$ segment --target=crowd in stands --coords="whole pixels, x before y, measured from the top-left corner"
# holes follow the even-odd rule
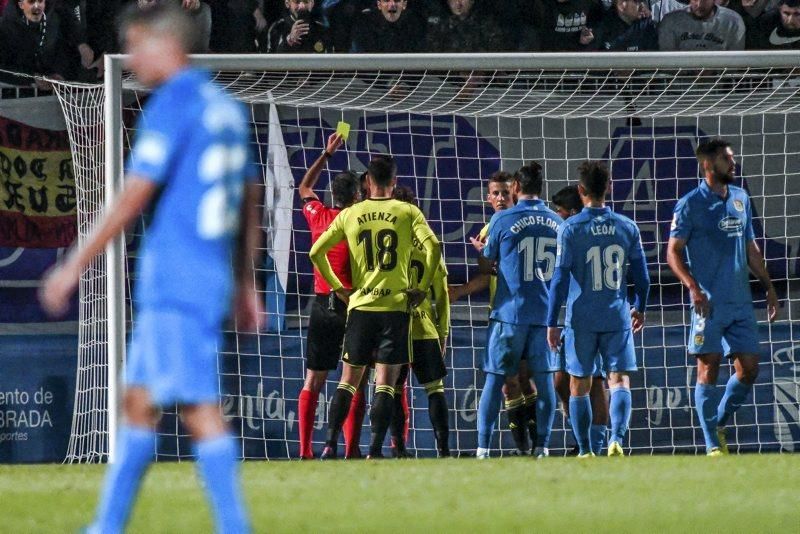
[[[562,51],[702,51],[800,48],[800,0],[638,0],[23,0],[0,0],[0,70],[89,82],[103,77],[103,54],[120,50],[114,24],[119,11],[134,1],[142,10],[154,2],[178,2],[198,20],[198,52],[237,53],[306,53],[357,52],[368,53]],[[0,72],[0,82],[30,85],[30,80]]]

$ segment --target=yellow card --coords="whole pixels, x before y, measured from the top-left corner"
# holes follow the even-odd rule
[[[338,134],[346,141],[348,138],[350,130],[350,124],[346,122],[339,121],[337,125],[336,133]]]

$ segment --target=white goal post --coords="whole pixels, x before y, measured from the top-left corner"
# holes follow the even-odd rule
[[[699,139],[717,135],[731,140],[756,212],[757,234],[782,301],[781,319],[772,326],[763,322],[761,292],[754,292],[763,343],[762,373],[747,406],[735,417],[733,441],[743,450],[800,451],[800,356],[796,356],[800,294],[800,52],[694,52],[688,53],[217,55],[193,56],[193,62],[210,70],[219,84],[251,107],[255,138],[268,194],[265,216],[268,254],[281,248],[286,264],[255,269],[282,271],[281,296],[268,291],[264,298],[281,299],[275,329],[250,341],[230,331],[233,347],[220,348],[221,391],[226,412],[242,440],[242,458],[290,457],[296,448],[296,424],[291,407],[302,385],[308,275],[306,255],[307,227],[290,225],[298,207],[292,185],[318,154],[334,119],[348,119],[354,126],[343,161],[332,162],[330,170],[363,169],[366,156],[385,150],[401,158],[401,181],[412,187],[442,243],[454,282],[463,282],[474,273],[475,254],[467,241],[491,215],[480,205],[488,175],[499,169],[512,171],[531,158],[544,164],[547,197],[575,178],[575,166],[583,159],[607,159],[616,185],[611,204],[641,224],[653,285],[647,330],[636,342],[641,371],[635,385],[630,447],[635,453],[696,452],[702,443],[690,393],[694,369],[684,350],[688,317],[684,292],[667,268],[663,248],[674,201],[697,183],[697,169],[691,151]],[[86,272],[81,283],[79,367],[68,462],[113,460],[127,329],[132,321],[125,237],[119,237]],[[131,120],[146,93],[123,69],[124,55],[107,55],[103,87],[54,83],[66,117],[74,155],[79,204],[79,240],[122,187],[124,153],[135,135]],[[486,316],[485,297],[452,304],[454,321],[447,366],[453,371],[446,381],[456,452],[474,450],[474,403],[482,381],[480,362]],[[423,456],[433,450],[423,395],[413,395],[410,447]],[[185,433],[176,417],[161,432],[159,458],[183,458]],[[570,438],[559,415],[554,450],[570,449]],[[281,209],[290,210],[288,228],[274,226]],[[502,433],[499,446],[508,448],[509,438]]]

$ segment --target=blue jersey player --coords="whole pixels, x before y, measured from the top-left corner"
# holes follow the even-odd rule
[[[84,266],[158,197],[139,258],[136,291],[138,313],[128,352],[123,422],[118,436],[118,457],[108,470],[97,513],[89,532],[122,533],[141,479],[155,451],[156,406],[180,404],[184,422],[193,437],[198,464],[214,513],[218,532],[247,532],[249,528],[238,480],[236,443],[228,433],[218,402],[217,349],[221,324],[234,301],[239,327],[255,327],[260,313],[252,270],[253,253],[258,244],[257,186],[246,184],[245,177],[251,175],[246,115],[240,105],[212,84],[209,73],[189,66],[187,54],[197,33],[193,22],[178,8],[160,4],[149,9],[128,11],[122,21],[130,68],[140,82],[155,89],[139,118],[138,133],[128,164],[126,186],[84,246],[72,251],[64,265],[49,275],[42,292],[43,305],[54,314],[62,312]]]
[[[697,359],[697,382],[695,390],[695,403],[705,440],[707,454],[711,456],[726,454],[725,424],[745,400],[758,374],[759,340],[749,282],[749,270],[754,273],[765,289],[769,322],[777,317],[778,299],[754,236],[750,199],[744,189],[732,185],[735,172],[734,155],[729,143],[718,138],[699,144],[695,152],[705,178],[697,188],[681,198],[675,207],[667,255],[670,268],[690,292],[692,319],[688,350]],[[735,372],[728,381],[722,399],[718,399],[716,384],[722,354],[733,360]]]
[[[518,374],[521,358],[526,357],[538,391],[537,410],[537,432],[534,455],[542,457],[547,455],[556,402],[552,373],[558,370],[557,355],[547,346],[545,325],[548,287],[556,261],[555,253],[557,229],[563,220],[540,200],[543,179],[540,165],[534,162],[521,168],[514,176],[512,192],[517,198],[517,204],[512,208],[495,213],[490,221],[488,238],[482,250],[482,261],[497,262],[497,288],[490,318],[484,365],[486,379],[478,407],[478,459],[488,458],[491,438],[498,415],[504,383],[506,388],[508,418],[511,424],[524,428],[526,421],[525,399],[520,387]]]
[[[568,219],[559,230],[557,264],[550,288],[547,319],[549,344],[555,350],[562,336],[557,322],[561,306],[567,297],[564,342],[567,371],[570,375],[570,415],[573,431],[579,446],[579,457],[594,457],[590,441],[592,418],[592,408],[589,395],[597,352],[602,357],[611,393],[610,407],[611,433],[608,449],[608,456],[623,456],[622,443],[626,434],[631,412],[630,372],[637,370],[632,333],[643,329],[645,308],[649,289],[649,277],[637,225],[628,218],[613,212],[604,205],[610,182],[609,173],[602,163],[586,161],[579,168],[579,191],[585,207],[580,213]],[[633,277],[636,300],[631,308],[627,300],[626,274],[629,268]]]

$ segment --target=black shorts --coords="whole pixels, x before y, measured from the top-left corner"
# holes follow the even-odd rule
[[[343,361],[354,366],[364,366],[372,363],[391,364],[407,364],[411,361],[410,334],[410,313],[404,312],[364,311],[356,309],[349,312],[346,326]]]
[[[341,355],[347,316],[347,305],[333,293],[329,295],[317,294],[313,301],[307,335],[307,369],[315,371],[331,371],[336,369]]]
[[[412,365],[414,374],[420,384],[425,384],[436,381],[445,377],[447,373],[442,353],[440,344],[438,339],[413,340],[413,361]]]

